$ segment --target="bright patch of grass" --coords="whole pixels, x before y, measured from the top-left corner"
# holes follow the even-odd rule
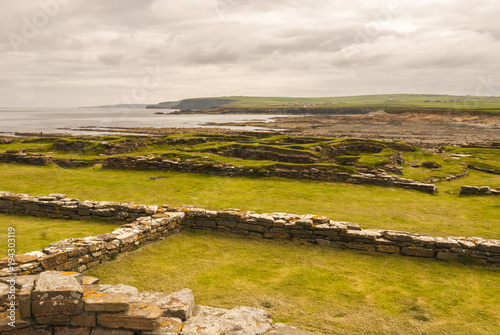
[[[493,334],[500,328],[500,290],[498,269],[469,266],[432,260],[322,248],[317,245],[301,244],[285,241],[274,241],[199,231],[185,231],[162,242],[151,245],[129,254],[120,255],[116,261],[95,268],[86,274],[101,278],[101,283],[133,285],[143,291],[161,291],[168,293],[188,287],[194,291],[197,304],[228,308],[244,305],[270,310],[275,322],[285,322],[310,331],[326,334]]]
[[[102,220],[82,221],[75,221],[35,217],[0,214],[0,257],[7,256],[7,233],[9,227],[14,227],[16,231],[16,253],[20,254],[31,251],[40,250],[49,245],[50,243],[68,238],[78,238],[97,235],[103,233],[108,233],[112,231],[123,223]]]
[[[500,239],[500,206],[495,196],[458,196],[460,185],[479,183],[484,175],[472,170],[469,177],[440,184],[442,190],[436,195],[398,188],[277,178],[224,177],[197,174],[147,171],[108,170],[97,168],[65,169],[54,166],[41,167],[13,164],[0,164],[0,190],[41,195],[52,193],[65,193],[72,197],[84,200],[114,201],[176,206],[191,204],[210,209],[237,208],[259,212],[286,212],[302,214],[308,213],[329,215],[333,220],[357,222],[364,228],[394,229],[440,236],[445,235],[478,236]],[[500,187],[500,176],[488,174],[488,186]],[[151,181],[149,176],[167,176],[167,179]]]

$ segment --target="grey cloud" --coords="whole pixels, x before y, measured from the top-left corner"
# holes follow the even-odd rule
[[[160,101],[215,94],[292,95],[322,95],[408,92],[473,93],[480,75],[500,74],[500,66],[495,59],[500,52],[500,29],[497,23],[500,4],[493,0],[480,0],[473,3],[447,0],[356,0],[347,2],[338,0],[185,0],[181,1],[165,0],[72,0],[59,7],[56,13],[31,36],[23,36],[23,31],[43,9],[38,0],[11,1],[0,0],[3,10],[0,14],[0,49],[2,56],[0,71],[10,81],[0,81],[0,105],[23,105],[22,100],[40,101],[46,105],[89,105],[107,104],[120,96],[122,90],[139,85],[148,67],[162,67],[163,84],[149,96]],[[14,33],[23,41],[14,49],[9,38]],[[398,11],[391,10],[391,4],[399,2]],[[60,0],[41,0],[45,3],[54,3]]]

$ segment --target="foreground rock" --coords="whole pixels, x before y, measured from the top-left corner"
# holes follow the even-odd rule
[[[15,305],[12,311],[7,310],[0,314],[0,334],[25,335],[206,335],[220,334],[243,335],[306,335],[310,334],[288,326],[273,323],[270,315],[267,311],[251,307],[236,307],[232,309],[225,309],[203,306],[195,306],[193,293],[188,288],[171,294],[152,292],[139,292],[136,288],[125,285],[103,285],[95,284],[99,279],[72,272],[46,271],[37,276],[24,276],[16,278],[16,282],[3,291],[10,291],[11,286],[15,292],[15,299],[3,299],[5,306]]]

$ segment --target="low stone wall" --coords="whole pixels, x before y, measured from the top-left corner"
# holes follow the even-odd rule
[[[232,310],[195,305],[193,291],[186,289],[170,294],[154,292],[138,292],[137,288],[125,285],[101,285],[96,277],[85,277],[78,273],[70,272],[47,271],[35,276],[20,276],[12,280],[4,280],[0,285],[3,289],[0,293],[1,304],[5,311],[0,313],[0,334],[37,335],[177,335],[225,334],[258,335],[314,335],[282,324],[274,324],[270,314],[266,310],[250,307],[236,307]]]
[[[109,259],[120,252],[125,252],[145,243],[160,240],[178,232],[185,226],[197,229],[206,229],[222,232],[276,239],[299,240],[330,247],[396,254],[445,260],[464,258],[469,258],[488,265],[500,266],[500,241],[473,237],[434,237],[398,231],[374,229],[363,229],[355,223],[333,221],[328,216],[300,215],[283,213],[257,214],[255,212],[234,210],[212,211],[196,208],[176,208],[127,204],[100,202],[81,201],[54,194],[47,197],[32,197],[28,195],[0,192],[0,211],[7,213],[19,213],[22,208],[30,209],[28,214],[53,217],[55,212],[67,209],[73,211],[84,210],[83,215],[64,215],[56,217],[68,219],[92,218],[131,219],[123,214],[144,215],[132,222],[122,226],[111,233],[84,238],[71,238],[52,243],[41,252],[37,251],[0,260],[0,277],[5,276],[9,273],[26,274],[38,273],[47,270],[84,271]],[[117,210],[122,208],[132,209],[132,212]]]
[[[85,201],[68,198],[62,194],[50,194],[47,196],[33,197],[26,194],[20,194],[0,191],[0,212],[7,213],[29,215],[71,220],[88,220],[98,218],[125,221],[132,221],[140,217],[156,214],[158,210],[158,206],[135,205],[131,203]]]
[[[53,160],[52,156],[45,155],[36,153],[29,154],[22,152],[11,150],[4,153],[0,153],[0,163],[17,163],[33,165],[43,166],[51,164]]]
[[[202,229],[275,239],[299,240],[319,244],[326,247],[330,247],[368,251],[445,260],[464,258],[474,259],[478,262],[498,267],[500,263],[500,240],[489,240],[476,237],[434,237],[398,231],[374,229],[361,229],[357,224],[333,221],[328,216],[298,215],[281,213],[259,214],[234,210],[218,211],[210,211],[202,209],[181,209],[175,208],[166,210],[177,211],[181,210],[186,212],[185,223],[190,227],[196,229]]]
[[[498,170],[491,169],[478,167],[476,166],[470,166],[469,164],[469,168],[475,170],[487,173],[494,174],[500,174],[500,171]]]
[[[126,224],[108,234],[104,234],[83,238],[70,238],[52,243],[41,251],[35,251],[4,258],[0,260],[0,278],[14,274],[21,275],[36,274],[47,270],[70,271],[82,272],[110,260],[117,254],[130,251],[137,247],[154,241],[158,241],[181,231],[184,217],[183,213],[169,213],[167,214],[158,214],[154,217],[148,216],[140,218],[132,223]]]
[[[460,195],[500,195],[500,189],[493,189],[487,186],[478,187],[474,186],[470,186],[464,185],[465,186],[461,186]]]
[[[225,157],[230,157],[241,158],[247,160],[265,160],[285,163],[302,164],[312,164],[320,162],[320,158],[312,152],[303,152],[283,149],[267,146],[255,146],[233,145],[222,147],[209,149],[209,151]]]
[[[97,164],[101,164],[104,162],[101,160],[95,160],[85,161],[81,160],[63,159],[54,159],[53,162],[57,165],[64,168],[71,168],[86,167],[93,166]]]
[[[110,157],[104,160],[103,167],[109,169],[142,170],[152,170],[185,172],[211,174],[225,176],[273,176],[297,179],[307,179],[323,181],[339,181],[347,183],[362,184],[369,184],[385,186],[391,186],[417,190],[432,193],[438,192],[436,185],[423,183],[417,181],[383,173],[377,174],[362,173],[356,174],[351,174],[333,169],[327,166],[278,165],[272,169],[261,169],[257,170],[252,168],[240,166],[236,167],[229,164],[215,164],[209,161],[203,162],[194,162],[189,160],[181,161],[177,161],[161,158],[163,157],[150,157],[139,156],[135,157]]]

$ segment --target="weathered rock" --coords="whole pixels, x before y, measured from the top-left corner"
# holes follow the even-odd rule
[[[430,258],[434,257],[435,253],[436,253],[434,249],[430,249],[418,247],[404,247],[402,248],[401,249],[401,253],[407,255],[419,257],[425,257]]]
[[[31,300],[32,292],[35,286],[35,276],[29,276],[24,282],[18,294],[19,302],[19,311],[21,318],[26,319],[31,317],[32,305]]]
[[[71,324],[72,326],[85,327],[95,327],[96,325],[96,314],[94,313],[81,313],[83,314],[72,316],[71,319]]]
[[[182,331],[182,335],[202,335],[221,334],[244,335],[256,335],[263,334],[272,328],[272,321],[268,312],[260,309],[249,307],[237,307],[229,310],[200,306],[198,314],[194,316],[186,322]]]
[[[82,283],[82,275],[78,273],[68,272],[47,271],[42,273],[41,272],[34,291],[33,292],[33,300],[38,301],[46,301],[52,299],[82,299],[83,294]]]
[[[87,327],[55,327],[54,330],[54,335],[90,335],[91,333],[91,328]]]
[[[133,335],[136,333],[135,332],[130,330],[116,329],[102,328],[98,327],[93,329],[91,335]]]
[[[131,286],[120,284],[119,284],[103,290],[102,293],[111,294],[126,295],[133,296],[137,296],[138,292],[137,288]]]
[[[184,325],[181,319],[175,318],[162,318],[161,324],[159,328],[151,332],[142,332],[142,335],[176,335],[181,334],[181,330],[182,330]]]
[[[86,294],[83,300],[84,302],[84,310],[88,312],[120,312],[127,311],[129,307],[129,296],[125,294],[110,294],[97,292],[93,293]]]
[[[83,301],[79,299],[56,299],[41,301],[32,301],[32,314],[36,316],[64,315],[77,315],[83,313]]]
[[[20,329],[22,329],[30,326],[32,324],[29,322],[21,319],[19,313],[15,311],[14,315],[11,315],[9,310],[6,311],[1,313],[0,314],[0,332],[9,332],[13,330]],[[15,321],[15,327],[12,327],[12,322]]]
[[[100,326],[110,328],[121,328],[137,330],[147,330],[151,331],[156,329],[160,326],[162,311],[158,306],[154,306],[136,303],[131,303],[128,311],[120,313],[102,313],[98,315],[97,322]]]

